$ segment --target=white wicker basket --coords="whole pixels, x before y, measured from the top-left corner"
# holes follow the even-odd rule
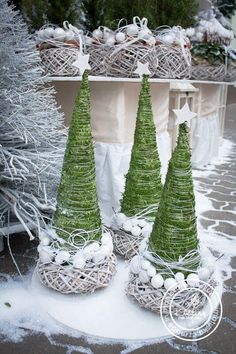
[[[121,256],[126,259],[130,259],[134,256],[138,254],[140,244],[144,237],[142,235],[138,236],[133,236],[132,234],[128,233],[123,230],[113,230],[113,241],[114,249],[115,253]]]
[[[93,293],[96,289],[106,287],[110,282],[116,270],[116,258],[113,253],[110,257],[108,257],[103,261],[97,264],[92,263],[87,265],[82,269],[75,268],[70,265],[59,265],[53,262],[45,264],[39,261],[37,265],[37,269],[40,281],[46,286],[64,294],[73,293]]]
[[[40,55],[43,68],[46,74],[53,76],[74,76],[79,75],[79,69],[72,65],[76,60],[79,49],[77,48],[61,47],[56,48],[44,49],[40,51]]]
[[[219,81],[224,81],[225,75],[225,66],[224,64],[218,65],[212,66],[214,65],[200,64],[198,65],[192,65],[191,74],[191,78],[196,80],[200,80]]]

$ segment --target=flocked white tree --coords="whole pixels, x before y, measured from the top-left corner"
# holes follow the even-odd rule
[[[35,45],[21,16],[13,7],[8,5],[7,0],[0,0],[0,98],[0,221],[2,225],[7,225],[16,219],[22,223],[32,239],[33,236],[27,225],[38,224],[50,216],[55,207],[56,188],[58,184],[65,143],[65,131],[62,125],[62,116],[58,111],[54,100],[52,88],[45,87],[41,74],[40,61],[39,56],[35,49]]]

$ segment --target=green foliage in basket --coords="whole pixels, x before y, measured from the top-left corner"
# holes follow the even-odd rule
[[[53,221],[53,225],[57,228],[70,232],[78,229],[82,229],[87,231],[96,230],[89,238],[98,239],[101,234],[101,220],[97,197],[95,174],[95,168],[94,153],[90,121],[90,101],[88,79],[88,75],[85,71],[82,81],[79,95],[77,96],[70,126],[62,171],[61,179],[57,194],[57,206]],[[58,231],[59,235],[63,237],[64,233]]]
[[[152,107],[150,93],[150,86],[148,76],[144,75],[143,77],[141,91],[139,97],[139,101],[134,138],[134,142],[132,150],[130,166],[126,179],[125,189],[121,206],[121,211],[128,216],[133,216],[141,211],[145,208],[154,204],[158,204],[159,202],[162,190],[160,171],[161,166],[157,148],[156,137],[156,131],[153,119]]]
[[[207,63],[211,65],[217,65],[224,64],[225,62],[225,56],[226,54],[224,49],[220,44],[212,43],[197,43],[199,44],[194,44],[191,50],[191,53],[193,58],[193,62],[198,63],[198,64]]]
[[[195,201],[192,176],[191,163],[191,153],[189,145],[187,129],[186,124],[181,124],[179,128],[179,135],[177,145],[170,160],[165,184],[151,235],[149,243],[149,249],[165,259],[171,261],[178,261],[180,256],[184,257],[191,250],[197,249],[198,245],[196,220],[195,211]]]

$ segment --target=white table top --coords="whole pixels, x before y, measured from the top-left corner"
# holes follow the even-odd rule
[[[198,80],[184,79],[165,79],[155,78],[151,78],[149,79],[150,83],[169,83],[174,82],[179,83],[206,84],[214,84],[231,85],[235,85],[235,82],[209,81]],[[89,81],[94,82],[121,82],[134,83],[141,82],[141,78],[125,78],[115,77],[93,76],[89,76]],[[83,77],[79,76],[75,76],[71,77],[66,76],[60,77],[47,76],[43,79],[48,82],[59,81],[81,81]]]

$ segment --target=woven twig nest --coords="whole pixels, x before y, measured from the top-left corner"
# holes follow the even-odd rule
[[[191,74],[191,66],[187,64],[186,59],[187,57],[189,63],[191,63],[191,55],[189,49],[185,47],[185,52],[186,58],[184,57],[183,53],[182,48],[178,47],[162,45],[158,45],[156,48],[156,57],[158,61],[158,65],[155,71],[155,77],[162,78],[189,78]]]
[[[113,230],[114,234],[113,235],[113,241],[114,249],[115,253],[125,258],[126,259],[130,259],[134,256],[138,254],[140,244],[144,237],[142,235],[136,236],[133,235],[124,231],[125,230]]]
[[[229,65],[227,69],[227,71],[225,75],[224,81],[231,82],[232,82],[236,81],[236,67],[231,65]]]
[[[106,287],[110,282],[115,272],[116,266],[116,258],[114,254],[97,264],[92,263],[88,264],[85,268],[79,269],[74,267],[70,265],[66,266],[57,264],[52,262],[47,264],[43,264],[43,263],[39,261],[37,267],[39,277],[41,282],[48,287],[65,294],[72,293],[92,293],[97,289]]]
[[[108,48],[108,47],[101,44],[91,44],[86,46],[86,52],[90,54],[89,61],[89,63],[91,67],[90,74],[96,76],[106,76],[105,58],[108,54],[109,49]]]
[[[200,64],[198,65],[192,65],[191,72],[191,78],[196,80],[200,80],[219,81],[223,81],[225,77],[225,66],[224,64],[218,65],[214,65]]]
[[[208,281],[209,286],[205,283],[200,283],[199,287],[197,287],[195,291],[192,287],[190,289],[186,288],[185,294],[181,293],[181,297],[176,294],[180,291],[179,290],[169,291],[166,296],[165,295],[166,291],[164,288],[159,289],[155,289],[150,283],[144,283],[140,282],[138,275],[130,274],[130,278],[126,290],[127,295],[136,301],[137,301],[140,306],[156,313],[169,314],[170,308],[170,302],[171,304],[171,311],[172,315],[177,316],[181,316],[186,314],[186,309],[188,313],[195,314],[199,312],[206,304],[206,296],[199,291],[198,289],[202,291],[209,296],[212,294],[213,290],[217,285],[217,283],[213,278]],[[165,296],[164,301],[162,301],[164,296]],[[175,298],[175,294],[177,295]]]
[[[71,48],[62,46],[62,47],[46,49],[40,51],[40,55],[42,63],[45,73],[54,76],[74,76],[79,75],[79,69],[72,65],[77,60],[77,54],[79,50],[78,48]]]
[[[149,63],[149,69],[151,73],[150,76],[154,76],[157,65],[157,61],[155,48],[147,44],[139,43],[133,43],[118,49],[115,46],[114,49],[109,51],[109,54],[105,58],[104,63],[106,68],[106,72],[107,76],[118,77],[137,77],[137,74],[133,74],[137,67],[138,60],[142,63]]]

